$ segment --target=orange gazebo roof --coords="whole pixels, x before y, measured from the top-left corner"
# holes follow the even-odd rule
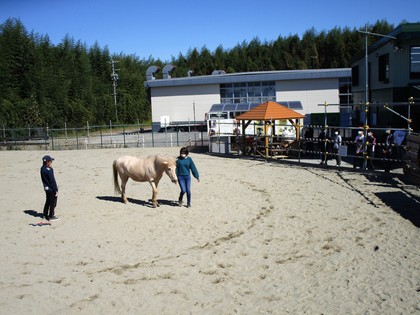
[[[293,119],[304,118],[305,116],[278,103],[269,101],[259,105],[248,111],[234,118],[240,120],[266,120],[264,121],[270,120],[289,119]]]

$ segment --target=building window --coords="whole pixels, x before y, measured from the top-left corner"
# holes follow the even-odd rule
[[[352,97],[352,93],[351,86],[352,78],[348,77],[344,77],[346,78],[339,78],[339,96],[340,104],[342,105],[346,104],[350,104],[353,102]]]
[[[352,86],[358,86],[359,84],[359,66],[356,66],[352,67]]]
[[[236,103],[262,103],[268,101],[276,101],[275,85],[275,81],[267,81],[263,82],[258,82],[236,83],[229,83],[220,85],[220,89],[221,103],[227,104]]]
[[[385,83],[389,83],[389,54],[385,54],[380,56],[379,57],[378,77],[378,80],[381,82]]]
[[[420,79],[420,47],[411,47],[410,56],[410,79]]]

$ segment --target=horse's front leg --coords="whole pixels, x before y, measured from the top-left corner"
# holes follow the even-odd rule
[[[158,205],[157,198],[157,184],[159,184],[154,181],[152,180],[151,179],[150,184],[152,188],[152,200],[153,206],[155,209]]]

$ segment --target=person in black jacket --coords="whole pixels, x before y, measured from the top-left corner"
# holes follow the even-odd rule
[[[390,129],[387,129],[385,133],[382,137],[382,142],[384,146],[382,149],[383,156],[385,159],[384,168],[386,173],[390,172],[391,167],[391,163],[390,159],[392,158],[394,141],[394,137],[393,134]]]
[[[46,199],[43,211],[44,218],[48,221],[55,220],[59,219],[55,216],[55,209],[57,202],[58,190],[58,186],[56,182],[53,169],[51,165],[54,158],[48,155],[47,155],[42,158],[43,164],[40,170],[41,177],[45,193],[46,193]]]

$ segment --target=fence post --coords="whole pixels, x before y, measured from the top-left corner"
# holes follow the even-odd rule
[[[125,130],[125,126],[123,123],[123,146],[125,149],[126,145],[126,139]]]
[[[102,130],[102,126],[100,126],[100,140],[101,148],[103,148],[103,139]]]
[[[75,128],[76,136],[76,149],[79,150],[79,145],[78,132],[78,128]]]
[[[87,143],[86,148],[90,147],[90,130],[89,123],[87,120]]]
[[[138,137],[137,142],[137,147],[140,147],[140,128],[141,128],[140,126],[139,119],[137,119],[137,137],[138,135],[137,139]]]
[[[68,143],[67,130],[67,126],[65,121],[65,146],[67,149]]]
[[[110,128],[110,138],[111,148],[112,146],[112,122],[110,119],[110,126],[109,124]]]
[[[48,142],[49,136],[48,129],[48,125],[47,123],[46,129],[45,144],[45,149],[48,150]]]

